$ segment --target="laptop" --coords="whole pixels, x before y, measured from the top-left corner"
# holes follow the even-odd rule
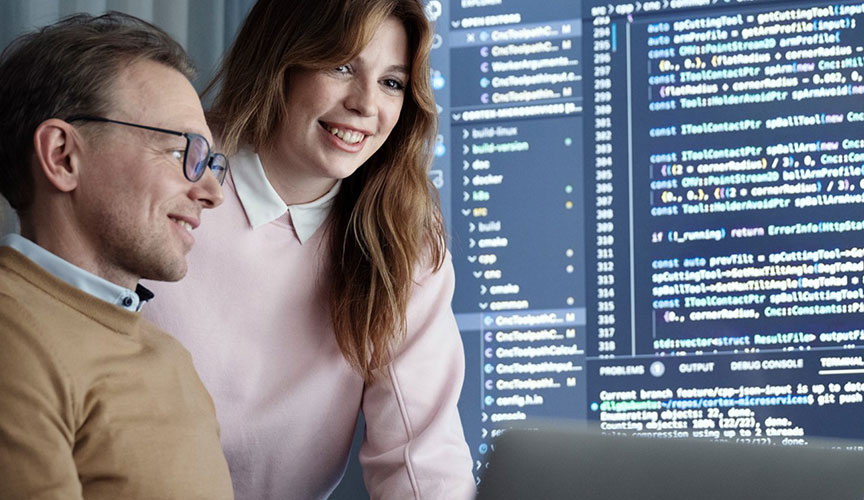
[[[841,500],[864,500],[864,451],[861,443],[841,441],[817,441],[807,437],[810,446],[726,443],[690,439],[644,438],[603,435],[584,426],[567,427],[560,425],[537,430],[513,430],[505,432],[494,442],[489,464],[480,480],[478,500],[634,499],[695,500],[731,499],[790,500],[836,499]]]

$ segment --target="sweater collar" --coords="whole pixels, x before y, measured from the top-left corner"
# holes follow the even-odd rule
[[[296,234],[301,244],[309,240],[324,222],[329,214],[335,197],[341,186],[341,179],[321,198],[305,204],[287,205],[281,198],[269,182],[258,154],[248,148],[244,148],[233,155],[230,161],[231,167],[230,171],[237,195],[242,205],[250,225],[254,229],[277,220],[288,212]]]
[[[0,239],[0,246],[7,246],[16,250],[49,273],[78,289],[95,297],[133,312],[138,312],[144,304],[154,297],[153,293],[139,284],[134,291],[110,282],[71,263],[52,253],[26,238],[14,233],[10,233]]]

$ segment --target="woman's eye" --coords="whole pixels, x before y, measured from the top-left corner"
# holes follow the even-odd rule
[[[382,83],[385,87],[391,90],[397,90],[399,91],[404,90],[405,86],[402,82],[394,79],[387,79]]]
[[[183,157],[184,155],[182,150],[173,150],[169,152],[173,159],[179,163],[183,163]]]
[[[351,69],[349,65],[341,65],[335,68],[334,67],[334,72],[343,74],[347,74],[351,72]]]

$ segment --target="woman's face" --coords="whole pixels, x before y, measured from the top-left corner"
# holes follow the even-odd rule
[[[271,145],[273,155],[269,167],[266,157],[262,157],[271,180],[274,175],[294,193],[305,192],[310,199],[293,201],[311,201],[327,192],[337,180],[350,176],[385,142],[399,118],[410,73],[407,35],[401,22],[392,16],[380,26],[373,38],[357,57],[341,66],[325,70],[300,70],[290,74],[286,118],[279,128],[276,143]]]

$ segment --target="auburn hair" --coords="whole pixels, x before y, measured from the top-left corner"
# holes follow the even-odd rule
[[[292,72],[298,69],[332,69],[356,57],[373,37],[383,21],[392,16],[401,21],[409,40],[410,75],[400,116],[386,142],[355,173],[343,180],[327,223],[330,245],[328,266],[330,274],[329,304],[337,343],[345,359],[367,382],[371,382],[391,360],[394,347],[403,339],[406,331],[406,311],[417,271],[425,268],[440,269],[445,256],[445,233],[437,196],[428,176],[438,119],[429,79],[431,30],[419,0],[294,0],[288,6],[284,0],[259,0],[250,12],[216,77],[204,92],[219,88],[208,117],[228,155],[246,143],[259,150],[270,142],[286,116],[286,100]]]

